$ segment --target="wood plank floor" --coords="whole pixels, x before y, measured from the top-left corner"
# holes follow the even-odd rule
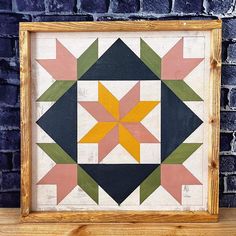
[[[176,235],[186,236],[193,235],[202,235],[206,236],[211,235],[218,236],[228,236],[226,235],[236,236],[236,208],[226,209],[221,207],[220,212],[220,219],[218,223],[187,223],[181,224],[177,223],[147,224],[89,224],[65,223],[63,224],[60,223],[54,224],[37,223],[39,224],[20,223],[19,216],[19,209],[0,209],[0,236],[32,236],[36,235],[53,236],[67,235],[86,236],[151,236],[167,235],[169,236]]]

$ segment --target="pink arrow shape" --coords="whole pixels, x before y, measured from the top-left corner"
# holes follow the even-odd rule
[[[91,101],[85,102],[82,101],[78,103],[91,114],[97,121],[102,122],[112,122],[116,121],[116,120],[100,103],[95,101]]]
[[[137,104],[140,100],[140,82],[139,82],[134,85],[134,87],[123,97],[122,97],[119,103],[119,106],[120,118],[122,118]]]
[[[183,55],[183,38],[176,43],[162,59],[161,66],[161,79],[164,80],[183,80],[200,62],[205,58],[184,58]]]
[[[38,59],[37,61],[44,69],[48,71],[48,73],[52,75],[52,77],[56,80],[77,80],[77,59],[60,43],[57,39],[56,41],[56,59]]]
[[[151,134],[149,130],[140,123],[136,122],[138,123],[126,122],[128,123],[122,123],[123,126],[127,129],[128,129],[131,134],[141,143],[159,143],[159,139],[158,141],[155,136]]]
[[[77,165],[75,164],[56,164],[37,184],[47,185],[51,184],[55,184],[57,187],[57,204],[58,204],[74,189],[77,184]]]
[[[117,125],[99,142],[98,147],[98,161],[100,162],[116,147],[119,143],[119,136],[118,131],[118,127]]]
[[[182,203],[182,185],[202,185],[199,180],[195,177],[181,164],[162,164],[161,167],[161,186],[165,188],[181,205]]]

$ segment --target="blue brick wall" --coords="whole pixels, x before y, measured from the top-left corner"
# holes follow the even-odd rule
[[[20,154],[19,103],[19,60],[18,37],[18,25],[20,21],[90,21],[113,20],[139,20],[143,19],[150,20],[160,19],[164,20],[175,19],[210,19],[223,18],[223,38],[222,47],[223,51],[222,56],[223,63],[222,72],[221,109],[221,143],[220,147],[221,151],[220,164],[220,206],[229,207],[236,207],[236,9],[235,0],[134,0],[0,0],[0,207],[19,207],[20,185]]]

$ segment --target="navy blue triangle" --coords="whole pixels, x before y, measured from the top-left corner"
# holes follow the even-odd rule
[[[164,161],[183,141],[195,130],[202,124],[202,120],[189,108],[162,82],[161,83],[161,160]]]
[[[36,123],[66,152],[77,162],[77,83],[75,83],[69,90],[65,92],[65,94],[58,99],[55,103]]]
[[[96,62],[79,80],[160,80],[142,61],[121,39],[118,39]]]
[[[109,195],[119,204],[120,204],[140,185],[160,164],[80,164],[80,165],[107,193]]]

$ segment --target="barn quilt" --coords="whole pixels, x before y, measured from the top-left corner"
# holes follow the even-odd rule
[[[200,34],[195,32],[166,34],[162,32],[153,34],[149,32],[138,35],[134,33],[120,34],[116,33],[92,34],[88,36],[84,33],[36,33],[32,39],[32,77],[34,93],[32,100],[33,108],[33,164],[33,208],[43,210],[107,210],[111,209],[120,210],[202,210],[206,208],[207,170],[207,157],[205,152],[207,145],[207,131],[204,125],[207,112],[204,108],[208,98],[205,93],[208,79],[207,64],[209,60],[209,50],[207,33]]]

